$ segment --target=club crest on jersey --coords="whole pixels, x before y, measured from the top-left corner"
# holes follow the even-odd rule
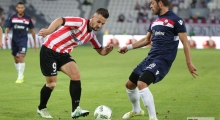
[[[169,23],[168,20],[169,19],[165,19],[163,23],[163,25],[167,25]]]

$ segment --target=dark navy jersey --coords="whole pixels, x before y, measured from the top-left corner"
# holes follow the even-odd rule
[[[168,11],[163,15],[156,17],[152,22],[149,27],[148,31],[152,33],[152,47],[149,53],[148,54],[148,58],[156,58],[163,59],[167,60],[170,64],[171,65],[174,60],[176,56],[178,47],[179,41],[178,33],[185,32],[186,32],[186,28],[183,20],[171,11]]]
[[[13,34],[12,36],[12,40],[16,42],[27,41],[28,37],[28,28],[31,29],[35,28],[34,27],[30,17],[25,14],[21,17],[18,17],[17,14],[12,15],[9,19],[7,24],[7,28],[13,29],[12,30]]]

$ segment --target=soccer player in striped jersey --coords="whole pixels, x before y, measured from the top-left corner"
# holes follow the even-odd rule
[[[11,28],[13,32],[12,39],[12,55],[14,56],[15,66],[18,72],[18,77],[15,83],[23,83],[24,79],[24,75],[23,75],[25,68],[25,61],[24,61],[27,50],[28,32],[28,28],[29,28],[31,33],[34,40],[34,49],[36,52],[36,43],[34,26],[31,20],[31,17],[27,15],[24,13],[25,7],[23,2],[18,2],[16,7],[17,13],[11,16],[7,22],[6,30],[5,35],[5,40],[8,40],[8,34]]]
[[[55,19],[50,25],[47,29],[41,29],[39,32],[39,36],[45,37],[45,41],[41,47],[40,56],[40,65],[42,73],[46,79],[46,84],[42,88],[40,94],[40,103],[38,107],[37,111],[39,115],[44,118],[52,118],[48,111],[46,106],[52,92],[56,85],[57,79],[57,71],[61,71],[67,75],[68,75],[70,79],[70,83],[69,90],[72,101],[72,109],[71,118],[77,118],[83,116],[87,116],[90,112],[86,110],[81,110],[83,109],[79,107],[81,92],[80,73],[77,67],[75,60],[71,57],[69,53],[77,46],[79,46],[87,42],[91,43],[93,47],[99,54],[104,56],[110,53],[113,49],[113,45],[109,44],[103,48],[98,41],[94,32],[100,29],[106,22],[109,15],[108,10],[103,8],[99,8],[91,18],[92,19],[87,19],[79,17],[64,17]],[[59,29],[55,31],[59,27]]]
[[[144,105],[147,109],[149,116],[149,120],[158,120],[156,114],[153,95],[152,94],[148,87],[152,83],[156,83],[162,80],[166,75],[169,71],[176,56],[179,42],[179,38],[181,40],[185,54],[186,59],[186,63],[188,67],[189,72],[191,73],[194,78],[197,74],[196,69],[192,62],[190,53],[190,49],[188,41],[187,36],[185,25],[183,20],[171,11],[168,10],[168,0],[150,0],[150,7],[152,11],[155,15],[158,15],[151,23],[145,38],[143,38],[139,41],[133,44],[120,48],[117,52],[124,54],[129,50],[139,48],[147,45],[152,42],[152,46],[149,52],[147,57],[134,69],[130,76],[128,82],[127,80],[126,86],[127,90],[126,90],[129,99],[132,104],[132,111],[125,114],[122,118],[126,120],[131,118],[135,116],[143,116],[145,112],[141,109],[139,100],[140,96]]]

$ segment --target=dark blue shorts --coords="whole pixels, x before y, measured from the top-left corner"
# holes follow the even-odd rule
[[[15,56],[17,56],[19,54],[26,54],[27,50],[27,41],[25,42],[18,42],[18,43],[13,41],[12,39],[12,49],[11,47],[12,51],[12,55]]]
[[[139,75],[140,76],[147,70],[153,73],[155,77],[155,81],[152,83],[156,83],[162,80],[169,71],[170,69],[170,67],[166,61],[167,60],[157,59],[150,59],[146,58],[138,65],[137,66],[133,71],[135,73]]]

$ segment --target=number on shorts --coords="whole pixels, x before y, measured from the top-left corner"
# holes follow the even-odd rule
[[[53,70],[53,72],[56,72],[57,68],[57,66],[55,62],[52,64]]]

